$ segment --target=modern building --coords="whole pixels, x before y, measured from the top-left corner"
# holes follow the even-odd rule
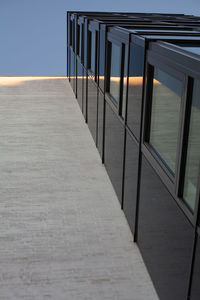
[[[67,15],[67,75],[106,169],[133,234],[134,240],[138,245],[157,292],[161,300],[182,300],[187,299],[200,300],[200,210],[199,206],[200,190],[200,17],[180,14],[164,14],[85,12],[69,11]]]

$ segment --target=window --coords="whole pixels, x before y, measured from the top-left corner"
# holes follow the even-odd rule
[[[196,80],[194,83],[192,103],[191,112],[189,132],[186,165],[183,195],[184,200],[189,207],[192,212],[194,212],[195,206],[196,195],[197,191],[200,160],[200,133],[199,135],[200,129],[200,81]]]
[[[75,20],[73,20],[72,25],[72,44],[73,50],[75,53]]]
[[[128,45],[127,45],[123,48],[125,48],[124,53],[125,51],[124,64],[123,81],[123,86],[122,103],[122,116],[125,120],[126,104],[127,87],[128,65]]]
[[[81,25],[77,24],[77,53],[80,57],[80,44],[81,46],[80,39],[80,26]]]
[[[69,41],[69,45],[72,46],[72,36],[73,28],[73,24],[71,20],[70,21],[70,32]]]
[[[94,32],[92,32],[91,43],[91,70],[93,73],[94,74],[95,74],[96,68],[96,33]]]
[[[79,53],[78,53],[80,58],[84,59],[83,58],[83,46],[84,48],[83,39],[83,24],[81,24],[80,27],[79,43]]]
[[[105,65],[105,42],[106,44],[105,39],[105,32],[101,30],[100,32],[100,36],[99,51],[99,71],[98,69],[99,77],[99,85],[103,92],[104,88],[104,81]]]
[[[89,48],[88,61],[88,69],[91,70],[94,75],[95,75],[96,71],[96,32],[94,31],[89,31],[88,34],[89,45],[88,50]]]
[[[143,83],[143,79],[144,57],[144,49],[143,47],[136,44],[131,43],[130,45],[130,49],[129,72],[129,80],[128,99],[127,120],[127,124],[136,138],[139,140],[140,136],[141,113],[142,99]]]
[[[176,156],[178,140],[179,121],[180,113],[181,101],[181,97],[183,89],[183,84],[181,81],[156,67],[155,66],[154,73],[153,83],[152,102],[151,121],[150,128],[150,137],[149,142],[153,149],[156,154],[168,169],[173,176],[175,175]]]
[[[120,95],[120,88],[121,70],[121,47],[112,43],[110,43],[110,51],[111,55],[110,68],[110,77],[109,88],[109,92],[115,104],[119,105]]]
[[[91,69],[91,31],[88,31],[88,69]]]

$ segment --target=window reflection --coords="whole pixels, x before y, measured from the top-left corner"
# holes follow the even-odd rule
[[[73,24],[71,20],[70,21],[70,30],[69,43],[71,47],[72,45],[72,37],[73,27],[72,29],[73,25]]]
[[[175,173],[176,153],[177,152],[178,134],[179,120],[181,100],[183,85],[179,80],[164,72],[157,68],[155,68],[154,73],[153,85],[152,106],[151,118],[150,133],[150,143],[153,148],[158,156],[164,163],[174,176]]]
[[[200,134],[199,136],[200,130],[200,81],[195,81],[194,85],[192,102],[191,113],[189,133],[188,144],[186,164],[185,179],[184,186],[183,197],[185,201],[188,205],[192,212],[194,212],[196,196],[197,189],[198,183],[198,177],[200,161]]]
[[[91,31],[88,31],[88,53],[89,51],[88,56],[88,69],[91,69],[91,54],[92,42],[91,44],[92,37],[91,39],[92,35]]]
[[[109,92],[113,98],[117,105],[119,103],[120,93],[120,87],[121,69],[121,47],[116,45],[113,42],[111,45],[111,56],[110,75],[110,83]]]
[[[135,44],[131,44],[130,47],[129,73],[129,84],[128,97],[127,120],[127,124],[128,126],[134,134],[137,139],[139,139],[140,135],[141,110],[142,98],[143,77],[144,55],[144,48]]]
[[[96,36],[95,32],[92,32],[91,39],[91,70],[93,73],[94,75],[95,73],[95,64],[96,48]]]
[[[123,81],[123,87],[122,104],[122,117],[125,118],[126,104],[127,87],[127,83],[128,69],[128,45],[126,45],[125,48],[125,55],[124,64]]]
[[[104,70],[105,54],[105,35],[104,31],[101,30],[100,32],[100,36],[99,51],[99,63],[98,67],[99,67],[98,71],[99,75],[99,85],[103,92],[104,88],[104,76],[105,68]]]
[[[80,26],[81,25],[77,24],[77,54],[80,55],[79,51],[80,53]]]

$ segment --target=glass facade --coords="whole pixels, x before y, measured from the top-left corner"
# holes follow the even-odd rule
[[[109,92],[113,99],[116,105],[117,103],[118,105],[120,98],[120,88],[121,70],[121,47],[112,43],[111,44],[111,53],[110,72],[110,81]]]
[[[185,201],[193,213],[194,212],[196,199],[199,175],[200,157],[200,81],[196,80],[194,83],[191,112],[190,123],[188,143],[187,156],[186,162],[185,179],[184,186],[183,197]]]
[[[181,97],[183,89],[183,83],[179,80],[167,73],[162,71],[158,68],[154,68],[154,73],[153,85],[152,104],[151,121],[150,130],[150,144],[153,148],[158,156],[171,172],[174,176],[175,172],[175,168],[178,139],[179,121],[180,117]]]

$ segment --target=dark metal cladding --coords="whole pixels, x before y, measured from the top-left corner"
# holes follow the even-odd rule
[[[200,140],[199,136],[200,126],[200,18],[192,15],[176,14],[113,12],[88,12],[68,11],[67,16],[67,75],[75,95],[111,181],[134,237],[138,245],[156,289],[161,300],[200,300],[200,231],[199,227],[200,221]]]

